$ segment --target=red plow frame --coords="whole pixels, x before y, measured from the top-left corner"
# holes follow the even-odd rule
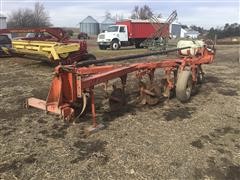
[[[68,121],[72,120],[75,116],[80,116],[83,112],[86,106],[86,93],[90,98],[93,124],[93,128],[97,127],[94,96],[94,87],[102,83],[106,83],[110,80],[121,78],[122,87],[118,88],[114,87],[114,89],[120,92],[120,96],[116,97],[109,97],[109,99],[117,103],[119,106],[124,103],[121,99],[121,92],[123,95],[124,93],[127,81],[127,77],[129,73],[136,72],[136,76],[140,81],[146,74],[149,78],[151,86],[154,84],[155,69],[163,69],[165,73],[164,80],[165,83],[161,84],[164,91],[160,93],[169,97],[171,91],[176,90],[177,98],[181,101],[186,101],[191,97],[187,92],[188,86],[193,89],[198,82],[200,77],[204,76],[201,66],[203,64],[208,64],[213,62],[215,51],[206,47],[202,47],[195,57],[189,56],[173,59],[168,59],[155,62],[137,63],[126,65],[107,65],[101,66],[79,67],[73,65],[59,66],[55,68],[55,72],[46,101],[34,98],[27,99],[27,106],[29,106],[44,110],[47,112],[53,113],[61,116],[64,120]],[[140,86],[140,96],[147,97],[148,101],[143,101],[148,104],[156,104],[159,94],[157,89],[152,86],[149,88],[144,85]],[[185,83],[190,83],[190,87],[188,84],[184,85],[185,89],[183,98],[178,98],[178,94],[183,92],[177,86],[183,82],[179,82],[186,72],[190,73],[190,76]]]

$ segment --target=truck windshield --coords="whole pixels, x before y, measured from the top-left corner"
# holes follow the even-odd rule
[[[118,26],[110,26],[109,28],[108,26],[107,32],[118,32]]]

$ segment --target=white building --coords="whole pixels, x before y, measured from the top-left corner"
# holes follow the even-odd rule
[[[6,17],[1,14],[0,15],[0,29],[6,29],[7,28]]]
[[[172,25],[171,23],[170,30],[170,31],[172,38],[191,38],[196,39],[199,35],[200,33],[197,31],[191,29],[184,25],[182,25],[178,23],[173,23]]]
[[[198,37],[200,33],[198,31],[192,30],[191,29],[189,30],[185,33],[185,37],[193,38],[194,39],[198,38]]]
[[[185,30],[183,29],[181,24],[177,23],[176,24],[175,22],[171,24],[170,27],[170,34],[172,38],[177,38],[184,37]]]

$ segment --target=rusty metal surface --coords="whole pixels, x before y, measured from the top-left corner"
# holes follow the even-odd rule
[[[168,59],[160,61],[144,63],[138,63],[127,65],[113,65],[94,67],[78,67],[74,65],[62,66],[55,67],[55,74],[46,102],[45,109],[48,113],[52,111],[62,116],[68,120],[73,116],[76,111],[73,106],[74,102],[81,98],[83,93],[89,94],[91,103],[90,102],[92,113],[93,127],[97,126],[94,95],[94,87],[100,84],[117,78],[121,78],[122,88],[114,88],[114,90],[110,96],[109,101],[111,107],[115,110],[123,106],[125,102],[125,96],[124,91],[127,81],[127,74],[135,72],[136,74],[136,80],[140,80],[147,75],[150,81],[148,85],[144,84],[140,87],[140,94],[143,98],[142,103],[145,104],[154,105],[158,103],[161,95],[170,96],[165,94],[171,90],[173,90],[176,84],[176,72],[179,71],[187,70],[191,71],[192,77],[192,82],[196,83],[198,65],[212,63],[214,58],[215,52],[206,48],[202,48],[200,53],[201,54],[195,57],[185,57],[173,59]],[[154,75],[155,69],[161,69],[165,70],[164,83],[160,82],[158,83],[154,81]],[[39,104],[32,103],[28,105],[39,109]],[[38,102],[44,103],[44,101],[40,100]],[[40,109],[44,109],[41,105]],[[164,88],[161,87],[162,84]]]

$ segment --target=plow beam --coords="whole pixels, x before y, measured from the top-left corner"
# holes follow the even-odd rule
[[[142,103],[153,105],[157,104],[162,96],[170,98],[171,92],[177,92],[177,97],[181,97],[180,101],[188,101],[197,79],[195,78],[199,76],[198,72],[201,71],[200,64],[208,64],[213,62],[215,52],[204,47],[203,46],[202,53],[196,56],[184,57],[173,59],[168,59],[159,61],[143,63],[137,63],[125,65],[112,65],[100,66],[80,67],[84,64],[85,65],[95,64],[95,60],[80,63],[73,65],[59,66],[55,68],[55,72],[46,101],[34,98],[27,99],[27,106],[29,106],[44,110],[47,112],[57,114],[69,121],[75,116],[79,116],[79,110],[81,111],[80,116],[86,107],[87,96],[91,102],[91,106],[93,125],[91,131],[98,127],[96,119],[94,92],[94,87],[102,83],[105,83],[116,78],[120,78],[122,83],[122,89],[115,87],[113,92],[109,98],[110,105],[113,109],[117,109],[120,106],[125,106],[124,93],[128,74],[135,72],[137,77],[136,80],[142,80],[145,75],[149,76],[150,84],[141,86],[140,91],[142,95]],[[156,69],[162,69],[165,71],[165,75],[161,82],[156,83],[156,79],[154,79],[157,74],[154,74]],[[105,62],[118,61],[127,59],[127,57],[123,57],[121,58],[113,58],[102,60],[96,60],[101,62],[99,63]],[[158,54],[159,52],[154,53],[144,54],[144,57],[154,54]],[[134,55],[130,58],[143,57],[142,55]]]

